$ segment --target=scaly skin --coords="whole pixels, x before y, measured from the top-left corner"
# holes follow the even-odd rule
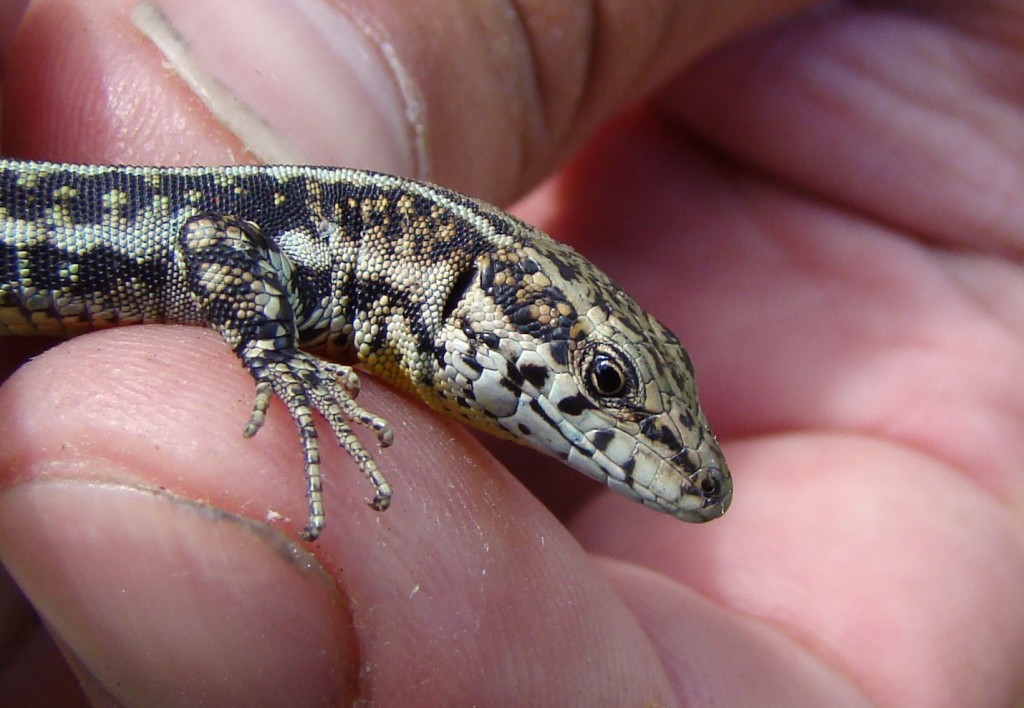
[[[698,402],[691,361],[675,337],[581,255],[494,207],[436,186],[358,170],[277,166],[168,169],[0,161],[0,334],[69,336],[103,326],[148,322],[206,325],[220,332],[256,380],[256,400],[246,436],[257,433],[274,394],[285,403],[298,427],[305,454],[310,516],[304,537],[315,540],[324,525],[314,410],[320,413],[375,487],[374,509],[386,509],[393,491],[351,430],[352,421],[373,428],[384,447],[394,439],[390,425],[354,402],[360,381],[350,365],[358,363],[382,379],[475,426],[543,451],[649,507],[697,523],[722,516],[731,501],[731,478]]]

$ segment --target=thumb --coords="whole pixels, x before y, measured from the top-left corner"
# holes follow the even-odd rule
[[[433,181],[497,202],[508,202],[546,174],[603,119],[671,75],[709,47],[742,30],[808,2],[801,0],[602,1],[554,0],[543,3],[471,3],[448,0],[412,3],[389,0],[374,3],[258,0],[197,3],[184,0],[150,0],[132,8],[126,0],[47,0],[34,3],[11,54],[5,136],[9,152],[28,156],[90,161],[184,163],[252,161],[346,165],[380,170]],[[74,71],[51,70],[74,57]]]

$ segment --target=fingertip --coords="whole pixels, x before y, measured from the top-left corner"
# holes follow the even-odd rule
[[[36,0],[25,15],[11,48],[5,77],[2,132],[5,153],[23,157],[73,162],[145,164],[181,164],[241,162],[247,158],[243,145],[217,122],[185,84],[166,67],[158,50],[132,25],[129,0],[91,0],[87,4],[70,0]]]
[[[301,453],[293,424],[280,402],[271,403],[265,428],[248,441],[240,433],[251,410],[252,381],[215,334],[195,327],[129,327],[76,338],[27,365],[0,390],[0,404],[18,422],[0,430],[0,502],[3,514],[3,554],[14,554],[32,594],[39,592],[44,612],[85,611],[90,603],[48,592],[49,574],[64,573],[58,586],[84,584],[87,598],[117,592],[108,578],[79,580],[94,573],[109,577],[126,562],[136,588],[172,568],[171,587],[189,589],[187,564],[197,565],[195,599],[170,606],[178,614],[210,619],[220,612],[215,586],[221,582],[228,597],[237,597],[240,587],[260,586],[280,601],[267,616],[298,615],[295,625],[254,626],[305,635],[305,625],[332,597],[306,602],[302,582],[277,580],[280,550],[266,536],[294,548],[307,518]],[[395,492],[391,508],[378,513],[365,506],[373,488],[337,444],[321,444],[326,526],[316,543],[306,545],[342,597],[358,634],[360,690],[383,703],[403,704],[435,698],[442,703],[502,703],[541,677],[557,686],[552,702],[583,696],[626,695],[637,680],[666,701],[668,694],[644,637],[566,530],[465,431],[365,375],[360,404],[389,420],[396,430],[393,447],[373,453]],[[144,632],[176,646],[178,627],[170,612],[146,620]],[[122,612],[107,602],[87,618],[117,641]],[[315,663],[309,671],[347,671],[346,637],[331,654],[339,661]],[[44,541],[22,544],[45,512],[49,517]],[[264,614],[262,605],[249,603],[232,620],[244,625],[247,613]],[[233,656],[229,669],[244,674],[260,667]],[[573,657],[581,642],[590,647],[585,667]],[[271,590],[300,584],[284,601]],[[376,439],[372,430],[359,430],[366,446]],[[68,635],[88,633],[69,619]],[[622,654],[641,659],[623,671]],[[227,631],[209,640],[223,649]],[[336,607],[331,623],[346,624]],[[274,558],[259,561],[255,547]],[[68,559],[60,547],[78,548]],[[129,668],[147,672],[137,659]],[[285,645],[302,657],[304,648]],[[386,680],[399,672],[403,682]]]
[[[416,174],[417,142],[407,120],[416,113],[413,95],[403,91],[404,84],[385,46],[345,8],[317,3],[291,3],[272,0],[227,0],[211,5],[181,0],[149,0],[138,5],[132,14],[133,23],[163,54],[166,64],[184,80],[218,120],[240,139],[252,153],[267,163],[341,164],[409,175]]]
[[[76,470],[51,469],[48,477],[8,488],[0,496],[0,556],[94,692],[101,689],[126,706],[182,702],[301,704],[348,703],[357,696],[359,656],[346,601],[313,558],[281,534],[267,527],[170,494],[119,483],[102,483],[76,478]]]
[[[789,637],[781,630],[728,609],[661,574],[627,562],[598,557],[597,563],[651,639],[659,654],[679,703],[685,705],[871,705],[864,692],[855,682],[804,644]]]

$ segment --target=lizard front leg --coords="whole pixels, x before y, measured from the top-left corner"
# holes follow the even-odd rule
[[[375,431],[382,447],[393,443],[393,430],[385,420],[361,408],[354,399],[359,390],[359,378],[351,367],[320,359],[298,348],[298,331],[289,294],[295,286],[296,271],[287,257],[252,223],[230,215],[207,213],[188,218],[180,230],[177,247],[184,266],[188,288],[203,319],[227,341],[256,381],[256,395],[251,418],[243,434],[253,436],[263,424],[273,394],[283,401],[298,429],[304,453],[309,519],[302,537],[313,541],[324,527],[324,518],[318,438],[312,414],[315,409],[327,420],[340,444],[354,459],[376,490],[371,506],[379,511],[387,508],[393,491],[370,454],[355,436],[348,422],[353,420]]]

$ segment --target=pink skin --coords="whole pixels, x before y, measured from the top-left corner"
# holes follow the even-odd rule
[[[696,32],[690,3],[658,27],[614,21],[625,6],[607,1],[595,34],[572,27],[561,41],[534,35],[536,85],[487,81],[525,56],[456,37],[420,46],[400,13],[379,20],[407,49],[425,105],[433,178],[499,202],[525,189],[581,144],[573,159],[519,206],[518,213],[583,251],[680,335],[695,360],[705,409],[725,447],[737,489],[726,518],[697,527],[646,511],[553,462],[495,443],[493,457],[471,434],[364,376],[360,402],[395,424],[396,444],[376,456],[396,491],[393,507],[378,515],[363,505],[371,490],[342,451],[325,443],[327,529],[316,545],[295,541],[305,519],[300,456],[293,426],[278,404],[255,439],[242,439],[254,386],[215,334],[191,327],[130,328],[72,340],[25,365],[0,388],[0,557],[8,572],[0,695],[68,702],[111,699],[130,703],[207,698],[346,702],[361,694],[383,705],[532,702],[588,704],[999,706],[1024,699],[1024,268],[1021,77],[1024,6],[913,2],[916,11],[835,9],[794,19],[693,62],[698,51],[766,12],[767,3],[734,3],[732,15],[710,0]],[[2,153],[19,157],[140,163],[244,161],[248,156],[129,25],[117,0],[78,6],[53,0],[35,5],[7,57]],[[447,54],[416,62],[427,51],[457,53],[481,74],[450,81]],[[587,132],[656,81],[674,78],[627,115]],[[9,369],[39,349],[39,343],[5,340],[1,355]],[[507,123],[449,110],[458,91]],[[546,5],[574,18],[581,8],[567,0]],[[455,32],[480,31],[477,19],[450,23]],[[525,469],[532,496],[508,473]],[[592,75],[574,74],[586,55]],[[459,135],[484,153],[459,148]]]

